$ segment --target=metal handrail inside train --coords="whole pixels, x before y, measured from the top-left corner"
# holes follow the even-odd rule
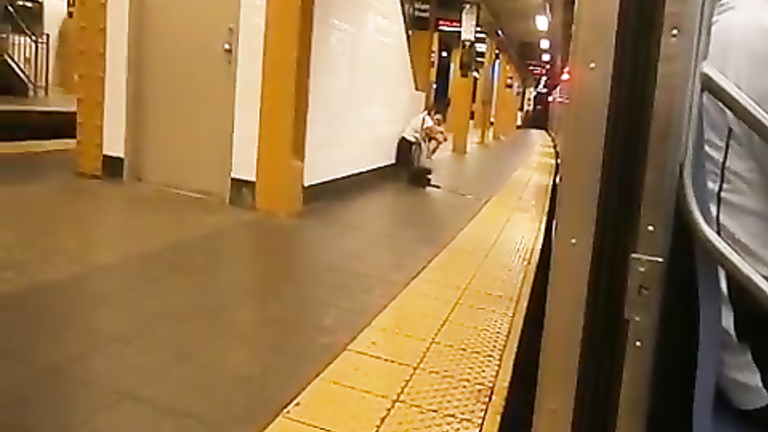
[[[696,128],[691,128],[688,135],[687,150],[683,172],[683,187],[687,214],[694,228],[694,232],[700,242],[727,273],[741,282],[764,307],[768,309],[768,281],[753,268],[730,246],[720,236],[710,225],[703,214],[696,198],[693,175],[694,161],[699,152],[703,150],[703,140],[693,132]],[[768,114],[723,75],[710,66],[705,65],[701,73],[701,81],[702,91],[709,94],[726,107],[739,120],[755,133],[768,147]],[[696,116],[695,121],[700,121],[700,116]]]

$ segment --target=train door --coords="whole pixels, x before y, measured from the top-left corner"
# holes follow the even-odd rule
[[[604,0],[593,2],[578,2],[574,15],[574,31],[567,66],[569,73],[569,103],[559,108],[556,136],[561,162],[552,262],[533,431],[634,432],[646,431],[659,316],[666,275],[690,99],[695,82],[692,78],[699,49],[702,0]]]
[[[145,182],[182,191],[197,193],[226,200],[229,193],[235,101],[237,25],[239,18],[239,0],[201,0],[193,2],[182,0],[133,0],[131,5],[129,49],[128,156],[129,176]]]

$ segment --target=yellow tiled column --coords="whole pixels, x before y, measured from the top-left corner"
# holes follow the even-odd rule
[[[102,173],[104,104],[106,57],[106,0],[79,0],[75,14],[77,28],[76,36],[77,54],[77,94],[78,98],[77,109],[78,113],[77,138],[77,160],[78,172],[82,175],[90,177],[99,177]]]
[[[432,84],[431,77],[432,62],[433,38],[434,32],[417,30],[410,33],[410,47],[413,71],[417,89],[418,91],[428,93]]]
[[[477,98],[476,96],[475,111],[476,126],[480,131],[480,144],[487,144],[490,140],[489,132],[490,130],[492,113],[494,85],[493,78],[493,68],[496,48],[495,43],[489,40],[487,51],[485,57],[485,62],[478,85]]]
[[[259,210],[281,216],[294,216],[301,210],[303,203],[303,186],[306,126],[307,122],[314,0],[267,0],[264,51],[256,191],[256,205]]]
[[[515,94],[515,87],[514,83],[520,83],[520,79],[513,65],[505,54],[501,56],[500,72],[498,80],[498,87],[496,101],[496,109],[494,115],[494,121],[493,136],[496,140],[500,139],[514,130],[516,126],[520,100],[520,96]]]
[[[430,55],[430,64],[429,87],[425,93],[425,108],[431,107],[434,101],[437,77],[437,71],[440,47],[440,36],[438,32],[432,32],[432,45]]]
[[[448,127],[450,132],[453,133],[453,153],[465,154],[467,150],[470,122],[470,118],[472,107],[472,93],[474,77],[470,74],[466,77],[462,76],[460,68],[462,49],[455,49],[453,53],[452,62],[452,70],[451,83],[449,92],[450,102],[448,117]]]
[[[76,80],[78,60],[78,50],[76,34],[78,30],[77,23],[72,10],[72,18],[66,16],[61,25],[59,32],[58,46],[53,54],[54,57],[55,69],[51,70],[50,81],[51,86],[60,90],[69,95],[74,95],[77,93]]]

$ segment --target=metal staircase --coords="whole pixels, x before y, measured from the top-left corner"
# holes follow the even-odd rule
[[[50,47],[50,35],[44,32],[34,33],[21,17],[13,4],[3,1],[1,12],[3,20],[0,24],[0,77],[0,95],[23,97],[47,95],[49,91],[50,71],[49,57]]]

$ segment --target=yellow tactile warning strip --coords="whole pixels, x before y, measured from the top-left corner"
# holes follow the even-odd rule
[[[267,432],[309,432],[496,431],[499,422],[543,237],[555,166],[555,155],[550,141],[542,136],[540,144],[527,162],[459,235],[347,348],[268,428]]]

